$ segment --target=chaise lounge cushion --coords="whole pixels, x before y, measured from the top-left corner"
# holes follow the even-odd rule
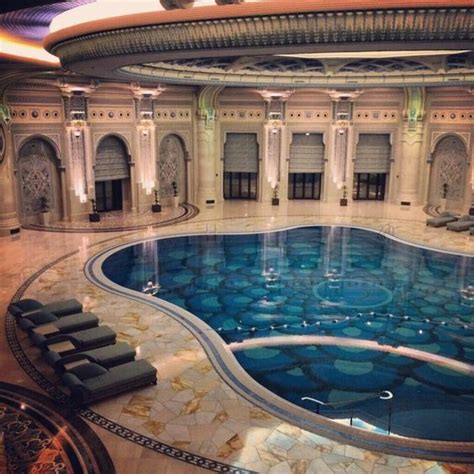
[[[114,367],[107,370],[96,364],[89,364],[75,368],[67,372],[62,375],[62,381],[71,391],[71,395],[74,401],[79,404],[88,403],[103,398],[114,395],[127,390],[149,384],[156,383],[156,369],[149,363],[145,360],[138,360]]]
[[[447,228],[450,230],[456,231],[458,232],[467,230],[471,227],[474,226],[474,216],[464,215],[458,221],[449,223],[447,224]]]
[[[47,338],[40,334],[32,334],[31,337],[32,342],[43,350],[49,350],[50,346],[55,351],[55,344],[67,343],[71,346],[59,352],[64,355],[75,352],[114,344],[116,339],[116,334],[109,326],[100,326],[93,328],[68,334],[60,334]]]
[[[19,318],[18,322],[21,328],[29,332],[33,332],[36,328],[40,329],[46,325],[54,327],[58,330],[50,335],[57,334],[57,332],[64,333],[72,332],[92,328],[98,326],[99,321],[97,316],[94,314],[89,312],[85,313],[80,313],[59,318],[50,313],[41,310]]]
[[[426,220],[426,225],[428,226],[437,227],[441,227],[446,225],[447,223],[456,221],[457,219],[456,214],[452,212],[448,211],[443,211],[440,215]]]
[[[126,363],[134,360],[136,353],[136,351],[125,342],[118,342],[115,344],[83,352],[79,352],[69,355],[63,356],[56,351],[50,350],[45,353],[45,358],[48,364],[59,371],[64,370],[64,366],[69,364],[82,362],[91,362],[99,364],[104,367],[107,368]]]
[[[24,299],[15,302],[9,305],[8,310],[13,316],[17,318],[26,315],[24,314],[42,310],[51,313],[59,317],[82,312],[83,307],[81,303],[75,299],[70,299],[58,301],[46,304],[43,304],[34,299]]]

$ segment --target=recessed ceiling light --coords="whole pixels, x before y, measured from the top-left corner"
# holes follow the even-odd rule
[[[314,53],[279,54],[274,56],[283,57],[287,57],[309,59],[341,59],[352,58],[365,59],[388,58],[402,58],[427,56],[450,55],[464,53],[472,50],[412,50],[414,51],[399,50],[395,51],[358,51]]]

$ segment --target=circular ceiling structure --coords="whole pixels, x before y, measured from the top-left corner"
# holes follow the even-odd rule
[[[45,42],[46,50],[59,57],[65,69],[84,75],[129,81],[205,85],[300,87],[367,87],[415,85],[469,85],[474,83],[474,62],[472,53],[474,36],[474,10],[472,0],[456,0],[448,3],[440,0],[319,1],[309,0],[274,0],[217,2],[162,1],[160,7],[145,11],[143,5],[134,10],[104,14],[104,0],[77,8],[57,17]]]

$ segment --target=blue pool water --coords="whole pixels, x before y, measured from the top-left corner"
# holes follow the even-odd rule
[[[253,379],[286,400],[325,416],[379,432],[428,439],[474,442],[474,287],[474,258],[447,254],[407,245],[361,229],[337,227],[308,227],[262,234],[195,236],[173,238],[137,244],[120,250],[105,260],[102,268],[106,277],[123,287],[143,291],[148,281],[160,285],[156,296],[192,312],[217,332],[231,346],[238,361]],[[394,395],[388,401],[380,397],[386,390]]]

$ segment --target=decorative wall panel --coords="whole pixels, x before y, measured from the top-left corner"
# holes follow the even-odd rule
[[[32,139],[23,145],[19,154],[17,168],[21,198],[22,212],[23,215],[31,215],[39,213],[41,209],[41,198],[45,199],[50,209],[55,208],[53,185],[53,175],[55,154],[51,146],[46,142],[40,139]]]
[[[178,194],[182,200],[185,195],[185,191],[186,181],[185,172],[184,151],[182,141],[175,135],[168,135],[161,142],[159,150],[159,186],[161,198],[168,198],[173,196],[173,188],[172,184],[174,181],[177,185]]]
[[[452,200],[459,200],[463,199],[465,186],[467,161],[467,157],[465,147],[461,140],[454,136],[448,136],[440,140],[436,148],[434,161],[437,162],[439,175],[438,186],[438,190],[439,196],[444,196],[444,186],[447,185],[447,191],[446,198]]]

